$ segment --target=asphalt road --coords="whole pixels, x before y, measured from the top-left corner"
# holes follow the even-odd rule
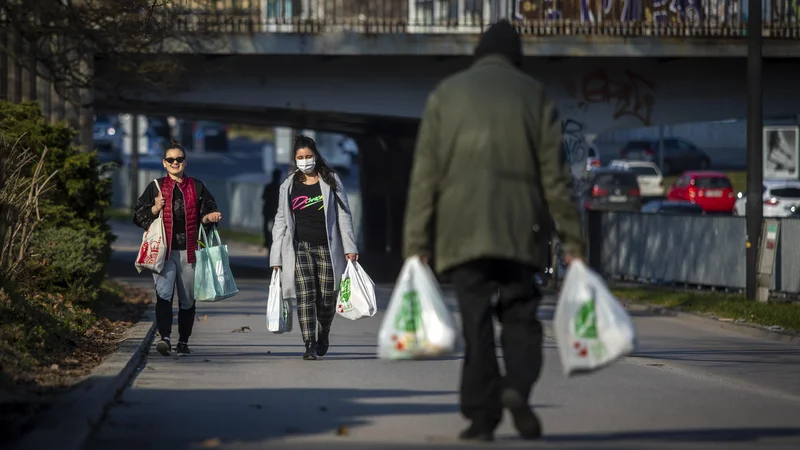
[[[457,389],[461,360],[459,355],[430,361],[389,362],[376,359],[376,335],[383,315],[354,322],[339,318],[334,322],[330,355],[319,361],[302,361],[302,343],[296,323],[294,332],[277,336],[266,331],[264,316],[268,283],[265,258],[244,248],[230,247],[233,267],[241,293],[225,302],[200,304],[192,343],[193,355],[177,359],[151,352],[138,375],[94,433],[85,450],[115,449],[184,449],[199,448],[248,449],[475,448],[453,439],[466,423],[459,415]],[[800,349],[795,345],[776,343],[695,322],[634,312],[640,342],[636,354],[592,375],[564,378],[553,338],[546,339],[544,372],[531,400],[543,420],[546,436],[535,444],[517,440],[508,420],[498,430],[498,441],[490,448],[597,449],[785,449],[800,449]],[[136,275],[132,268],[132,250],[141,235],[131,227],[121,227],[118,257],[130,267],[127,273],[121,264],[118,273],[131,280],[145,280],[147,275]],[[378,287],[379,309],[384,310],[392,286]],[[554,299],[548,299],[539,312],[546,323],[552,316]],[[447,290],[447,301],[458,318],[452,295]],[[369,260],[362,263],[369,272]]]

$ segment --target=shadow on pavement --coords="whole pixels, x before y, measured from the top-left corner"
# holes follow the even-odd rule
[[[609,434],[597,433],[570,435],[561,435],[544,437],[543,441],[550,442],[582,442],[637,441],[710,442],[721,442],[754,441],[763,438],[780,438],[800,436],[800,428],[759,428],[719,429],[675,430],[649,430],[630,432],[608,433]]]

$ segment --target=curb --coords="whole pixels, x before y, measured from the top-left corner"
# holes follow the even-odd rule
[[[13,450],[29,450],[49,448],[57,448],[61,450],[79,450],[83,448],[94,427],[102,421],[108,408],[126,387],[147,353],[156,333],[154,314],[151,307],[138,323],[129,329],[116,351],[109,356],[84,380],[76,384],[60,398],[56,399],[47,412],[35,420],[32,429],[18,439],[9,449]]]
[[[634,303],[627,300],[621,299],[627,302],[626,310],[633,310],[646,311],[658,315],[666,317],[671,317],[682,320],[696,322],[711,326],[738,332],[749,336],[782,343],[800,343],[800,334],[794,334],[787,332],[774,331],[766,330],[757,325],[745,323],[740,323],[730,322],[697,313],[678,311],[673,309],[665,308],[651,305]]]

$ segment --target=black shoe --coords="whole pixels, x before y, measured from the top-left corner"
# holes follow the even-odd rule
[[[542,434],[542,428],[539,419],[524,399],[515,391],[511,389],[504,389],[502,396],[502,402],[504,407],[508,408],[512,415],[515,428],[523,439],[531,440],[540,438]]]
[[[330,343],[329,342],[329,331],[320,331],[319,336],[317,347],[317,355],[321,357],[325,355],[329,348]]]
[[[156,349],[161,355],[166,356],[170,356],[171,354],[171,344],[169,340],[167,339],[162,339],[156,344]]]
[[[474,423],[466,429],[462,431],[459,435],[459,440],[471,441],[490,442],[494,440],[493,433],[480,430]]]
[[[182,342],[178,342],[176,346],[176,351],[178,355],[188,355],[192,352],[189,348],[187,343]]]
[[[317,343],[313,341],[309,341],[311,342],[306,343],[306,350],[303,356],[303,360],[318,360],[317,347]]]

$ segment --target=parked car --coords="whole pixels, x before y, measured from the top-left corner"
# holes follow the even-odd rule
[[[707,170],[711,163],[709,156],[695,145],[687,140],[676,138],[664,138],[664,162],[661,171],[667,175],[688,170]],[[620,151],[620,159],[660,163],[658,140],[631,140]]]
[[[647,203],[642,207],[641,212],[648,214],[677,215],[703,215],[704,213],[703,209],[699,205],[685,201],[661,200],[655,200]]]
[[[630,171],[636,175],[642,197],[659,197],[664,195],[663,177],[656,163],[640,161],[632,161],[614,160],[608,166],[612,168]]]
[[[194,123],[193,134],[194,138],[193,147],[194,151],[228,151],[229,146],[227,128],[224,124],[218,122],[206,121],[198,121]]]
[[[687,201],[699,205],[705,212],[732,213],[736,199],[731,181],[724,173],[712,171],[690,171],[684,173],[676,179],[669,191],[666,199]]]
[[[641,207],[641,195],[636,175],[629,171],[610,168],[599,168],[592,171],[589,175],[589,182],[586,194],[585,209],[590,210],[617,211],[639,211]]]
[[[764,180],[762,187],[763,211],[763,217],[787,217],[793,215],[793,212],[800,209],[800,181],[796,180]],[[733,215],[746,216],[746,207],[747,199],[745,194],[740,192],[737,197],[733,211]]]
[[[96,148],[98,157],[101,163],[114,162],[118,164],[122,164],[122,130],[116,116],[101,114],[94,115],[93,135],[94,147]]]

